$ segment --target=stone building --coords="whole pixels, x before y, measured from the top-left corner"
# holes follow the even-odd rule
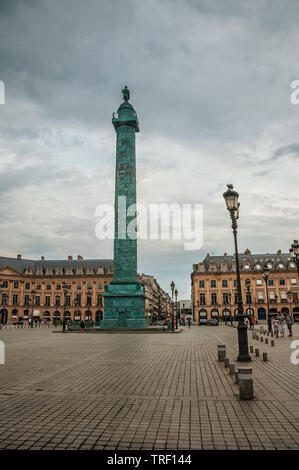
[[[241,274],[241,284],[244,312],[254,314],[255,318],[261,320],[266,319],[267,311],[267,303],[266,286],[263,274],[263,265],[267,264],[269,271],[268,287],[269,299],[269,311],[272,315],[279,311],[292,313],[295,321],[299,321],[298,276],[297,268],[289,253],[283,253],[279,250],[276,254],[252,254],[248,249],[239,255]],[[198,323],[199,318],[207,318],[218,317],[224,320],[237,315],[236,276],[235,257],[225,254],[221,256],[214,256],[207,254],[203,261],[193,265],[193,271],[191,275],[191,286],[192,302],[195,322]],[[249,291],[245,284],[246,279],[250,280]]]
[[[84,259],[79,254],[75,260],[71,255],[67,260],[47,260],[43,257],[39,260],[22,259],[20,254],[16,258],[0,257],[0,324],[17,322],[21,318],[26,320],[33,316],[35,321],[44,320],[53,321],[62,319],[64,315],[69,320],[92,320],[99,324],[103,318],[104,306],[104,288],[113,280],[113,259]],[[147,308],[147,312],[152,311],[157,312],[155,285],[146,284],[145,288]],[[163,300],[169,297],[157,284],[159,294]],[[144,285],[143,276],[147,282],[151,276],[141,275],[139,278]]]
[[[171,312],[171,299],[168,293],[167,293],[162,289],[157,281],[153,276],[142,273],[140,276],[140,279],[143,285],[145,292],[145,309],[147,318],[158,319],[164,319],[168,317]]]

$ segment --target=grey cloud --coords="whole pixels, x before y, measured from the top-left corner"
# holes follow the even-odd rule
[[[271,161],[273,161],[279,159],[279,158],[288,156],[295,157],[299,157],[299,143],[293,143],[279,147],[273,152],[273,156],[271,157]]]
[[[29,256],[66,257],[70,250],[88,257],[112,256],[112,243],[99,243],[94,234],[94,209],[99,202],[113,202],[115,135],[111,123],[111,114],[121,102],[121,87],[126,84],[131,90],[131,100],[138,113],[142,133],[137,138],[138,193],[142,202],[200,202],[204,204],[204,247],[198,252],[185,253],[179,244],[146,242],[139,245],[139,269],[154,274],[166,289],[174,277],[184,298],[190,295],[189,275],[192,265],[208,252],[222,253],[233,249],[230,224],[222,196],[226,182],[234,182],[240,194],[242,212],[239,224],[240,249],[248,247],[255,251],[286,249],[298,230],[291,199],[298,199],[297,179],[293,170],[284,165],[282,182],[280,168],[282,156],[298,157],[297,128],[297,108],[289,104],[290,79],[298,77],[297,64],[290,52],[290,46],[298,42],[298,1],[265,1],[151,0],[86,0],[2,1],[0,5],[0,48],[1,78],[6,84],[6,105],[0,107],[1,229],[4,252],[13,254],[18,250]],[[271,178],[267,178],[264,163],[271,160]]]

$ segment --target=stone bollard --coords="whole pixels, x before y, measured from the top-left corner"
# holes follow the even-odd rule
[[[225,369],[226,368],[230,367],[229,366],[229,358],[226,357],[224,360]]]
[[[263,354],[263,361],[267,361],[268,360],[267,355],[267,354],[265,351]]]
[[[271,332],[271,337],[275,336],[274,335],[272,331]]]
[[[253,353],[254,351],[254,350],[253,346],[250,346],[250,353]]]
[[[255,349],[255,353],[256,357],[259,357],[259,349]]]
[[[262,341],[263,343],[264,339],[261,335],[260,340],[261,343]]]
[[[256,335],[256,340],[259,340],[259,335]]]
[[[271,340],[271,346],[274,346],[275,345],[274,340]]]
[[[265,344],[268,344],[269,342],[268,338],[265,338]]]
[[[235,376],[235,384],[238,384],[239,382],[238,377],[238,373],[236,370],[234,374]]]
[[[229,365],[229,375],[234,375],[235,373],[235,364],[232,362],[230,362]]]
[[[239,390],[239,395],[240,399],[249,400],[253,399],[253,385],[252,368],[246,367],[241,367],[238,372]]]
[[[226,357],[226,345],[217,345],[218,357],[218,362],[224,362],[224,361]]]

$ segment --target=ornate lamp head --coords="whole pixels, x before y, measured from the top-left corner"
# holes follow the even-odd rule
[[[227,207],[228,210],[233,210],[237,211],[239,206],[238,203],[238,199],[239,195],[238,192],[233,189],[235,187],[231,184],[227,184],[227,188],[228,188],[223,194]]]

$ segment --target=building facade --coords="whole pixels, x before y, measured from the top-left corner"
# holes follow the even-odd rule
[[[79,254],[75,260],[71,255],[67,260],[47,260],[43,257],[39,260],[22,259],[20,254],[16,258],[0,257],[0,324],[12,324],[20,319],[27,320],[32,317],[36,322],[43,321],[53,322],[62,320],[64,316],[68,320],[78,320],[93,321],[99,325],[104,316],[104,296],[105,286],[110,284],[113,278],[113,259],[84,259]],[[152,292],[151,285],[146,285],[145,290],[148,311],[157,311],[156,302],[156,293]],[[169,296],[159,286],[159,294],[163,304]],[[142,275],[138,277],[144,286],[143,276],[147,279],[147,275]]]
[[[263,276],[263,267],[266,263],[269,270],[268,286],[269,312],[273,315],[278,312],[291,312],[295,321],[299,321],[299,292],[297,268],[289,253],[283,253],[279,250],[274,254],[253,254],[247,249],[244,253],[239,254],[242,296],[245,313],[254,315],[257,320],[266,319],[268,308],[265,280]],[[193,271],[191,275],[191,291],[194,319],[197,324],[200,318],[209,318],[217,317],[221,320],[235,318],[238,311],[237,306],[237,289],[235,257],[226,254],[222,256],[211,256],[207,254],[203,261],[193,265]]]
[[[140,280],[143,285],[145,293],[145,309],[147,318],[154,321],[156,320],[165,319],[171,314],[171,299],[168,293],[167,293],[162,289],[154,276],[148,275],[142,273],[140,276]]]

